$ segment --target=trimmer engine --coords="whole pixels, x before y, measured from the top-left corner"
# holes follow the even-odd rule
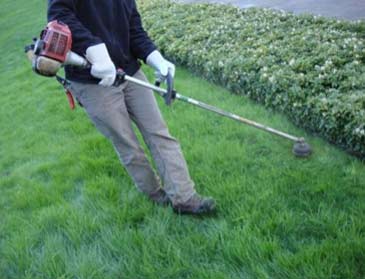
[[[32,67],[35,72],[41,75],[51,77],[55,76],[60,68],[65,65],[69,64],[86,67],[88,66],[86,60],[71,51],[72,41],[72,35],[68,26],[62,22],[56,21],[51,21],[41,33],[39,39],[33,38],[34,44],[26,46],[25,50],[29,58],[32,62]]]
[[[25,51],[29,59],[32,63],[32,69],[38,74],[49,77],[56,77],[57,81],[61,83],[65,90],[65,92],[68,98],[71,109],[75,109],[75,104],[71,93],[69,90],[69,82],[65,79],[57,75],[57,73],[62,66],[69,64],[86,67],[88,67],[88,62],[82,57],[71,51],[72,41],[72,35],[68,26],[58,21],[50,21],[45,28],[40,34],[40,38],[33,38],[34,43],[25,47]]]
[[[66,62],[67,53],[71,50],[72,42],[72,35],[70,30],[68,26],[60,22],[56,21],[52,21],[47,24],[45,29],[41,32],[40,39],[36,43],[34,50],[35,55],[46,57],[56,60],[62,63]]]

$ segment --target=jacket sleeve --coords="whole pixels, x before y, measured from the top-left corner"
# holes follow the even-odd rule
[[[142,59],[145,63],[147,57],[152,51],[156,50],[156,47],[149,37],[147,33],[143,28],[139,12],[137,10],[136,4],[134,0],[133,1],[132,12],[130,20],[130,46],[132,54],[137,58]]]
[[[68,25],[71,31],[72,35],[72,50],[78,54],[83,55],[86,53],[86,49],[90,46],[102,43],[101,39],[95,36],[86,28],[83,25],[78,19],[77,14],[77,8],[78,2],[83,0],[48,0],[48,11],[47,13],[48,21],[58,20]]]

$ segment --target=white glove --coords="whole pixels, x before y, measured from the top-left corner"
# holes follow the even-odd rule
[[[102,80],[98,84],[100,85],[105,86],[110,86],[114,83],[116,76],[116,70],[114,65],[110,57],[107,49],[105,44],[101,43],[87,48],[86,52],[86,56],[87,60],[91,63],[92,67],[91,68],[91,75]]]
[[[155,74],[157,79],[161,82],[165,80],[169,70],[173,78],[175,74],[175,65],[168,61],[168,60],[164,59],[160,52],[157,50],[155,50],[147,56],[146,60],[146,64],[150,66],[156,70]]]

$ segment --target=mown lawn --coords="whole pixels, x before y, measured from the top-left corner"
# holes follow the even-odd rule
[[[180,142],[199,192],[216,197],[219,207],[218,215],[207,218],[174,215],[171,208],[162,208],[152,204],[136,190],[126,172],[120,165],[112,147],[92,126],[82,109],[70,111],[61,88],[54,80],[33,75],[22,51],[23,46],[40,31],[44,24],[45,1],[4,0],[1,5],[0,16],[1,82],[0,99],[0,278],[239,278],[365,278],[365,165],[354,158],[295,127],[285,117],[266,110],[243,97],[229,94],[226,90],[212,85],[178,68],[175,87],[182,93],[288,132],[308,138],[314,149],[314,155],[305,161],[292,157],[290,142],[182,103],[176,103],[170,108],[160,105],[171,132]],[[147,71],[151,80],[153,72]]]

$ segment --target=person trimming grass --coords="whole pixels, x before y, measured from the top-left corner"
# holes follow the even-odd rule
[[[112,142],[121,160],[134,181],[138,189],[144,193],[151,199],[161,205],[171,204],[175,212],[197,214],[208,213],[215,210],[215,201],[211,198],[206,198],[197,194],[194,188],[194,184],[190,177],[186,163],[177,140],[171,136],[162,117],[152,92],[148,89],[126,82],[118,87],[112,86],[116,76],[116,68],[122,68],[127,74],[146,81],[146,77],[140,68],[139,59],[155,69],[158,78],[163,81],[169,70],[174,76],[175,66],[163,57],[142,27],[141,19],[136,6],[135,0],[122,1],[118,0],[102,1],[96,0],[91,1],[71,0],[48,0],[48,21],[58,20],[68,25],[73,35],[72,51],[85,56],[92,65],[91,70],[66,67],[66,76],[71,82],[72,93],[85,109],[97,129]],[[165,184],[162,189],[159,177],[155,175],[141,147],[133,130],[131,121],[135,122],[141,133],[156,163],[159,174]]]

